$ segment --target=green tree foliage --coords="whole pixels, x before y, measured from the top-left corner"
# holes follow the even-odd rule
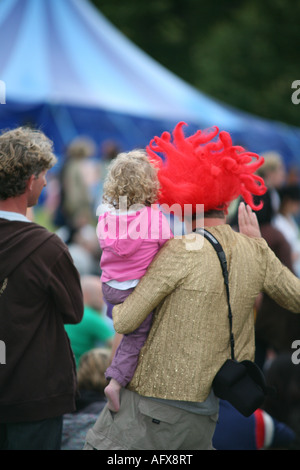
[[[194,50],[194,59],[198,64],[198,71],[195,85],[214,96],[242,109],[272,119],[281,120],[299,126],[300,109],[291,102],[291,83],[300,77],[297,45],[300,39],[298,19],[300,12],[300,4],[295,2],[295,8],[288,8],[285,0],[273,0],[255,1],[251,0],[236,10],[230,19],[214,26],[205,42],[196,46]]]
[[[298,49],[300,42],[300,2],[293,2],[286,0],[225,0],[208,2],[201,0],[154,0],[147,2],[141,2],[137,0],[92,0],[96,7],[122,32],[139,47],[168,69],[203,92],[227,104],[269,119],[273,119],[300,126],[300,107],[291,102],[292,89],[291,85],[294,80],[300,80]]]

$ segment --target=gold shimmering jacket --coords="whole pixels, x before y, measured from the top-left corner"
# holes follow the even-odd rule
[[[230,357],[229,326],[227,300],[221,268],[219,260],[211,244],[200,235],[193,234],[183,238],[175,238],[167,242],[151,264],[147,272],[133,292],[122,305],[116,306],[113,310],[114,325],[117,332],[127,334],[136,329],[151,311],[155,311],[152,327],[147,340],[141,351],[137,368],[128,388],[142,395],[168,399],[201,402],[206,399],[210,391],[213,378],[226,359]],[[232,230],[229,225],[220,225],[208,229],[220,242],[226,254],[229,272],[230,298],[233,315],[233,330],[235,337],[235,351],[237,360],[254,359],[254,302],[259,292],[265,292],[278,303],[293,312],[300,312],[300,280],[281,264],[263,239],[251,239]]]

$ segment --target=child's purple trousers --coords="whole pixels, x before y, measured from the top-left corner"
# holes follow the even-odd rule
[[[151,326],[153,313],[150,313],[140,326],[136,330],[129,334],[123,336],[120,344],[117,349],[111,364],[106,371],[105,375],[107,379],[113,378],[122,386],[124,387],[131,381],[137,366],[140,351],[146,340]],[[115,289],[103,283],[102,287],[105,300],[108,305],[108,311],[111,315],[112,306],[122,303],[133,292],[134,288],[126,290],[121,290]]]

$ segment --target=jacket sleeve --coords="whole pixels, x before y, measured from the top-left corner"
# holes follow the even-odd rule
[[[294,313],[300,313],[300,279],[293,274],[286,266],[284,266],[271,249],[267,248],[267,260],[263,291],[277,303],[282,307]]]
[[[56,306],[56,310],[61,316],[64,324],[75,324],[80,322],[82,318],[84,309],[83,302],[83,297],[81,287],[79,274],[74,264],[68,249],[65,249],[57,259],[55,263],[52,267],[51,274],[49,281],[49,287],[51,291],[54,302]]]
[[[132,293],[123,304],[118,305],[113,308],[113,315],[114,327],[117,332],[123,334],[127,334],[135,330],[159,304],[162,300],[172,292],[185,276],[188,268],[184,269],[182,262],[181,251],[176,249],[177,240],[174,239],[167,242],[157,255],[151,264],[146,273]]]

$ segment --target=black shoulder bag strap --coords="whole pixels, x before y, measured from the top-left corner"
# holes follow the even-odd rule
[[[204,229],[198,228],[196,232],[204,236],[211,244],[217,253],[219,260],[221,264],[226,290],[228,305],[228,314],[230,330],[230,335],[231,357],[233,360],[235,359],[234,354],[234,337],[232,329],[232,312],[230,303],[229,286],[229,279],[227,267],[227,262],[226,257],[224,251],[222,247],[218,241],[211,233]]]
[[[228,304],[228,314],[230,330],[230,334],[231,356],[232,360],[235,360],[234,353],[234,337],[232,329],[232,313],[230,304],[229,291],[229,278],[227,268],[227,262],[226,257],[221,245],[218,241],[211,233],[204,229],[197,229],[196,232],[204,236],[211,244],[217,253],[219,258],[223,273],[227,296]],[[263,374],[259,368],[255,363],[246,360],[241,362],[246,366],[249,374],[260,387],[265,395],[275,395],[275,389],[266,385],[265,379]],[[250,416],[248,414],[244,416]]]

